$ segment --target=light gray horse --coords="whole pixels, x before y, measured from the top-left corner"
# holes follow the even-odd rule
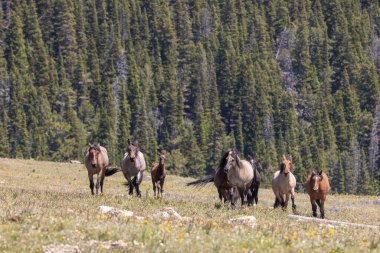
[[[252,165],[249,161],[240,159],[236,151],[234,150],[229,150],[227,154],[222,158],[226,157],[224,162],[224,170],[227,175],[228,181],[231,187],[229,191],[229,198],[233,207],[235,206],[233,195],[235,188],[239,191],[240,196],[242,205],[245,205],[245,200],[247,196],[247,192],[249,189],[254,178],[254,173]]]
[[[112,175],[120,171],[120,168],[106,168],[109,164],[109,160],[107,150],[99,144],[90,144],[84,158],[84,164],[88,171],[88,175],[90,183],[90,187],[92,195],[94,195],[94,186],[93,175],[97,173],[96,191],[97,196],[100,187],[101,194],[103,194],[103,189],[104,177]]]
[[[133,189],[135,186],[137,196],[141,198],[141,193],[139,187],[143,177],[143,173],[146,168],[146,164],[143,153],[139,149],[137,141],[131,142],[128,138],[128,147],[121,164],[121,169],[124,175],[128,182],[129,186],[129,194],[133,196]]]
[[[293,171],[292,157],[288,155],[288,156],[283,155],[283,160],[281,164],[280,170],[274,173],[272,180],[272,189],[276,197],[274,205],[274,208],[277,208],[281,204],[284,211],[286,210],[289,198],[289,195],[291,195],[292,204],[292,208],[294,213],[296,212],[295,197],[295,192],[296,180],[294,176],[291,171],[292,169]],[[285,194],[285,200],[283,199]]]

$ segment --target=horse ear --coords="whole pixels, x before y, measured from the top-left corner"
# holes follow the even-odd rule
[[[283,153],[283,160],[287,160],[285,155]]]
[[[130,145],[131,143],[130,139],[128,137],[127,142],[127,144]]]
[[[292,162],[292,156],[291,155],[287,155],[287,159]]]
[[[320,170],[318,174],[321,176],[323,172],[322,169],[321,172]]]
[[[90,142],[88,145],[89,149],[92,145]]]
[[[258,162],[262,161],[261,160],[261,157],[259,156],[255,156],[254,159]]]

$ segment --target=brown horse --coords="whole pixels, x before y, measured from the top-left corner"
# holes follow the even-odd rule
[[[120,171],[120,168],[114,168],[110,169],[106,168],[109,164],[109,160],[107,150],[99,144],[93,145],[95,144],[90,144],[84,158],[84,163],[88,171],[88,175],[90,183],[90,187],[92,195],[94,195],[94,187],[93,174],[97,174],[96,192],[97,196],[98,194],[99,187],[102,195],[103,193],[103,189],[104,177],[112,175]]]
[[[295,197],[295,192],[296,180],[294,176],[291,171],[292,169],[293,171],[292,157],[283,155],[283,160],[280,166],[280,170],[274,173],[272,180],[272,189],[276,197],[274,205],[274,208],[277,208],[281,204],[283,210],[286,210],[289,198],[289,195],[291,195],[292,204],[292,208],[294,213],[296,212]],[[284,201],[284,194],[286,198]]]
[[[127,151],[124,155],[121,166],[121,169],[124,175],[128,182],[129,188],[129,194],[133,196],[133,188],[135,188],[137,196],[141,198],[141,194],[139,186],[143,178],[143,173],[146,168],[146,164],[145,159],[143,154],[140,150],[137,141],[131,142],[128,138],[128,146]]]
[[[160,154],[159,157],[159,164],[155,163],[152,165],[151,174],[152,181],[154,193],[154,197],[157,198],[162,198],[163,188],[164,183],[166,175],[165,164],[165,162],[166,158],[164,154]]]
[[[320,209],[320,216],[323,220],[324,216],[324,205],[326,198],[326,196],[330,188],[329,184],[329,180],[327,176],[324,172],[321,171],[317,173],[315,171],[311,171],[308,176],[305,187],[308,194],[309,194],[310,200],[312,206],[313,216],[317,218],[317,203]]]
[[[229,154],[230,149],[229,151],[225,153],[220,162],[218,169],[215,174],[186,184],[188,185],[186,186],[203,186],[209,183],[213,182],[216,188],[217,188],[219,199],[225,203],[230,201],[228,194],[233,187],[229,184],[226,172],[225,173],[224,168],[226,163],[226,159]],[[235,200],[239,197],[238,194],[237,188],[235,186],[234,195],[234,200]]]
[[[248,158],[248,159],[252,166],[254,171],[254,178],[252,182],[251,186],[248,192],[247,201],[248,201],[248,205],[251,205],[258,204],[258,193],[260,186],[261,181],[261,177],[257,167],[260,160],[261,159],[257,157],[253,157],[249,155]]]

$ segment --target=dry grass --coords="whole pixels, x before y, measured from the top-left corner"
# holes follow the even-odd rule
[[[121,173],[106,178],[104,188],[105,195],[96,197],[90,195],[87,172],[83,165],[23,160],[0,159],[0,252],[47,252],[51,249],[58,248],[69,251],[96,252],[110,251],[115,252],[129,251],[146,252],[313,252],[348,252],[367,251],[380,252],[380,237],[378,229],[322,225],[312,222],[304,222],[288,219],[286,212],[271,209],[274,198],[271,190],[263,189],[259,192],[259,205],[255,207],[231,209],[226,205],[216,209],[217,195],[213,185],[198,189],[184,186],[192,179],[173,176],[167,176],[163,200],[154,200],[150,179],[147,172],[141,186],[143,195],[141,199],[129,196]],[[326,207],[326,219],[369,224],[380,226],[380,197],[338,195],[328,196]],[[99,214],[96,207],[104,205],[132,211],[138,216],[145,217],[140,219]],[[159,219],[152,216],[163,207],[172,206],[180,215],[190,217],[190,221],[172,219],[166,220]],[[254,229],[244,226],[231,225],[228,219],[250,214],[257,218],[257,225]],[[297,193],[296,202],[300,215],[311,216],[310,204],[306,195]]]

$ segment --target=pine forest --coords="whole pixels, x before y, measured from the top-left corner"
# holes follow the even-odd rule
[[[352,194],[380,194],[380,1],[373,0],[0,0],[0,157],[59,161],[82,160],[89,143],[99,143],[106,147],[112,164],[118,166],[125,152],[128,139],[137,140],[149,166],[156,161],[161,151],[168,155],[168,171],[173,174],[196,177],[214,173],[219,164],[221,156],[228,148],[236,148],[242,156],[255,155],[261,158],[259,169],[267,187],[284,153],[292,156],[299,191],[303,191],[307,173],[312,170],[322,170],[330,176],[332,192]]]

